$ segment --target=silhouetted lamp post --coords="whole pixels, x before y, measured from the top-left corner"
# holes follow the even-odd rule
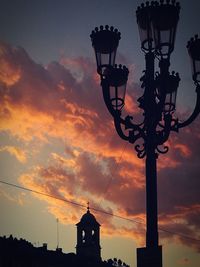
[[[142,111],[143,115],[143,121],[139,124],[135,123],[133,117],[129,115],[123,118],[122,112],[125,102],[125,93],[129,70],[124,66],[115,64],[116,53],[120,38],[120,34],[118,30],[108,26],[97,28],[92,32],[91,37],[93,47],[95,52],[97,64],[97,71],[100,76],[104,100],[109,111],[113,117],[116,130],[121,138],[133,144],[137,142],[135,149],[139,158],[146,158],[146,247],[137,249],[137,267],[162,267],[162,248],[159,244],[158,239],[157,191],[157,171],[156,162],[159,154],[163,154],[168,151],[168,147],[164,144],[168,139],[171,131],[178,132],[180,128],[187,126],[196,118],[200,111],[200,40],[197,35],[188,42],[187,48],[191,59],[192,65],[193,80],[196,87],[197,98],[194,110],[190,117],[184,122],[180,122],[175,115],[177,90],[179,85],[180,79],[178,74],[173,71],[169,73],[170,57],[174,49],[176,31],[179,18],[180,6],[178,2],[168,0],[164,1],[160,0],[160,2],[155,1],[143,3],[136,11],[137,22],[139,29],[141,44],[141,48],[145,55],[146,70],[140,80],[144,89],[144,94],[137,100]],[[155,72],[154,68],[156,59],[158,63],[159,71]]]

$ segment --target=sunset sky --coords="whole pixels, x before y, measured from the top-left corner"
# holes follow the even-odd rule
[[[140,43],[135,14],[136,8],[142,1],[123,0],[33,0],[0,0],[0,165],[1,169],[0,180],[34,190],[86,206],[89,200],[91,207],[132,220],[130,221],[92,211],[101,225],[102,258],[106,259],[115,257],[120,258],[132,267],[136,267],[136,247],[145,246],[145,193],[144,160],[138,159],[134,150],[134,146],[120,139],[114,128],[112,119],[104,105],[93,51],[90,39],[90,33],[97,26],[109,24],[119,29],[122,36],[118,50],[117,62],[126,65],[130,71],[127,89],[125,114],[129,114],[140,118],[136,100],[143,93],[139,80],[144,68],[144,55],[140,48]],[[168,142],[170,152],[158,158],[158,198],[160,243],[163,247],[163,257],[164,267],[199,267],[200,259],[200,116],[193,124],[177,133],[172,133]],[[18,238],[24,238],[38,247],[47,242],[49,250],[57,247],[56,218],[59,218],[59,246],[66,252],[75,252],[76,240],[76,224],[87,209],[38,194],[32,193],[0,183],[0,236],[11,234]],[[192,82],[190,63],[186,48],[187,41],[198,32],[200,36],[200,2],[196,0],[180,0],[181,8],[175,48],[171,60],[171,69],[180,73],[181,80],[177,100],[177,116],[184,121],[191,112],[195,103],[195,87]]]

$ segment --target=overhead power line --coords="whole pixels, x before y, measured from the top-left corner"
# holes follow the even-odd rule
[[[75,205],[80,207],[85,208],[85,205],[83,205],[79,203],[67,200],[67,199],[62,198],[58,197],[45,193],[34,190],[21,186],[11,183],[10,183],[0,180],[0,183],[5,184],[9,186],[15,187],[19,189],[20,189],[34,193],[42,195],[48,197],[56,199],[62,201]]]
[[[10,183],[0,180],[0,183],[20,189],[34,193],[42,195],[48,197],[56,199],[67,203],[87,209],[87,206],[84,205],[77,202],[72,201],[62,198],[58,197],[45,193],[34,190],[21,186],[11,183]],[[108,215],[121,219],[125,220],[139,224],[144,224],[145,223],[141,222],[131,219],[127,218],[117,215],[114,214],[103,210],[91,207],[90,206],[90,210],[91,210]]]
[[[68,203],[75,206],[83,208],[87,208],[88,207],[84,205],[77,202],[72,201],[62,198],[58,197],[45,193],[41,192],[31,189],[11,183],[4,181],[0,180],[0,183],[13,187],[24,190],[30,192],[38,194],[55,199]],[[90,210],[91,210],[108,215],[117,218],[141,225],[146,226],[144,222],[140,222],[136,220],[128,218],[118,215],[99,209],[91,207],[90,206]],[[197,242],[200,242],[200,240],[198,239],[193,238],[173,231],[167,230],[163,228],[159,228],[160,231],[165,232],[169,234],[175,235],[183,238],[186,239]]]

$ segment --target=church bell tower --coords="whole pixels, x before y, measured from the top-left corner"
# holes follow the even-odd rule
[[[89,206],[89,202],[88,205],[87,211],[82,217],[79,223],[76,224],[77,228],[77,237],[76,254],[79,256],[89,258],[95,260],[101,260],[101,256],[100,237],[100,225],[97,221],[95,217],[90,211]]]

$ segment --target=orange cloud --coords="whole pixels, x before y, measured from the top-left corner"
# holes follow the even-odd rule
[[[187,146],[183,144],[175,144],[174,148],[177,149],[179,149],[182,155],[187,158],[191,156],[191,151],[188,146]]]
[[[22,148],[11,146],[2,146],[4,147],[0,147],[0,152],[1,152],[5,151],[16,157],[18,161],[19,160],[21,163],[25,163],[27,161],[26,152],[21,149]]]
[[[12,54],[16,54],[16,51],[17,49],[7,45],[8,44],[2,43],[1,42],[0,51],[1,64],[0,71],[0,81],[2,81],[8,87],[13,85],[19,80],[21,76],[21,72],[20,68],[10,55]]]
[[[23,206],[25,202],[24,198],[25,196],[24,192],[22,192],[16,195],[16,194],[7,193],[6,191],[0,188],[0,196],[1,196],[12,202],[16,202],[15,203],[22,206],[22,204]]]

